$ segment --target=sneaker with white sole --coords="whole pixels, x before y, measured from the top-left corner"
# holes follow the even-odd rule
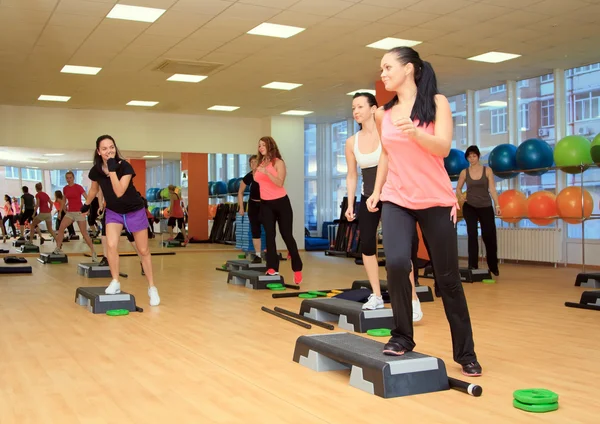
[[[96,263],[97,261],[98,263],[98,257],[96,252],[94,252],[96,251],[92,252],[92,262]]]
[[[63,255],[63,253],[61,249],[57,247],[57,249],[56,247],[52,253],[54,255]]]
[[[362,309],[371,310],[380,309],[384,308],[384,304],[383,300],[381,296],[376,296],[375,294],[371,294],[368,299],[366,303],[362,306]]]
[[[412,300],[413,318],[413,322],[417,322],[421,320],[423,318],[423,314],[419,300]]]
[[[120,282],[116,280],[113,279],[109,285],[105,290],[105,293],[111,295],[120,293]]]
[[[159,296],[157,288],[154,286],[152,286],[148,288],[148,294],[150,298],[150,306],[158,306],[160,303],[160,296]]]

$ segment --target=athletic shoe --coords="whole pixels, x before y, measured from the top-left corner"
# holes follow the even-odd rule
[[[98,259],[97,254],[94,250],[94,252],[92,252],[92,262],[96,263],[97,261],[98,263]]]
[[[295,271],[294,274],[294,283],[298,285],[302,283],[303,278],[302,277],[302,271]]]
[[[148,288],[148,294],[150,298],[150,306],[158,306],[160,303],[160,299],[157,288],[154,286],[152,286]]]
[[[98,266],[102,266],[104,267],[109,266],[108,260],[107,257],[103,257],[101,261],[99,262]]]
[[[362,309],[369,310],[381,309],[384,308],[384,304],[383,300],[381,296],[376,296],[373,292],[369,297],[367,301],[362,307]]]
[[[266,275],[272,276],[279,275],[279,272],[274,270],[274,269],[271,268],[266,271]]]
[[[490,270],[490,272],[496,276],[499,276],[499,270],[497,269],[493,270]]]
[[[421,320],[423,318],[423,314],[419,300],[412,300],[413,318],[413,322],[417,322]]]
[[[398,343],[396,342],[390,341],[385,345],[383,350],[383,354],[390,356],[400,356],[406,353],[406,349]]]
[[[109,285],[105,290],[105,294],[109,294],[111,295],[120,293],[120,285],[119,281],[113,279]]]
[[[260,256],[254,255],[253,254],[253,258],[251,262],[253,264],[258,264],[262,263],[262,258]]]
[[[57,247],[58,248],[55,248],[53,252],[52,253],[52,254],[57,255],[62,255],[63,253],[61,249]]]
[[[480,364],[476,361],[468,364],[462,365],[462,373],[466,376],[474,377],[483,375],[482,374],[482,368]]]

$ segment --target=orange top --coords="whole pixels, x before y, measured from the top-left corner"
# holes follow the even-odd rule
[[[273,200],[285,197],[287,193],[284,187],[280,187],[275,184],[265,173],[259,171],[254,173],[254,180],[259,184],[261,200]],[[266,167],[266,171],[277,178],[277,172],[275,168],[271,162]]]

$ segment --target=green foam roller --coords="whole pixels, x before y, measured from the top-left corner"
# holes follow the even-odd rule
[[[372,336],[379,337],[387,337],[391,336],[391,329],[384,328],[381,328],[377,329],[373,329],[367,330],[367,334]]]
[[[540,413],[555,411],[559,408],[558,402],[547,404],[528,404],[520,402],[514,398],[513,402],[513,406],[518,409],[529,412]]]
[[[515,390],[513,393],[513,398],[522,403],[535,405],[538,404],[550,404],[558,402],[559,397],[557,393],[554,392],[547,389],[539,388],[532,388],[530,389],[525,389]]]

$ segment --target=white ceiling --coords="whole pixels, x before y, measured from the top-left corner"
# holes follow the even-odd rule
[[[70,149],[55,149],[51,148],[43,149],[20,147],[4,146],[0,146],[0,166],[31,167],[43,169],[90,169],[92,165],[88,163],[81,164],[80,161],[89,161],[93,159],[93,151],[89,149],[82,150]],[[164,161],[181,160],[180,153],[160,152],[121,151],[122,155],[128,159],[142,159],[144,155],[153,155],[160,157],[146,160],[147,167],[160,165]],[[45,156],[48,154],[62,154],[62,156]]]
[[[600,42],[600,0],[229,0],[0,0],[0,104],[99,109],[127,110],[130,99],[160,101],[153,111],[174,113],[215,114],[205,109],[215,104],[241,106],[232,116],[257,117],[270,116],[291,109],[314,110],[310,120],[349,116],[350,99],[346,92],[374,86],[383,52],[365,46],[386,36],[424,41],[416,49],[435,66],[442,92],[448,95],[491,86],[507,79],[520,79],[545,74],[557,67],[572,67],[600,61],[597,47]],[[199,84],[167,82],[169,74],[153,70],[167,59],[221,63],[221,67]],[[154,24],[104,18],[116,3],[168,9]],[[303,32],[289,39],[254,36],[245,33],[262,22],[292,25],[308,28]],[[522,54],[522,58],[498,64],[475,63],[464,59],[491,50]],[[103,67],[97,76],[60,74],[64,64]],[[273,81],[303,83],[302,87],[289,92],[264,89],[260,86]],[[73,96],[67,104],[36,101],[40,94]]]

